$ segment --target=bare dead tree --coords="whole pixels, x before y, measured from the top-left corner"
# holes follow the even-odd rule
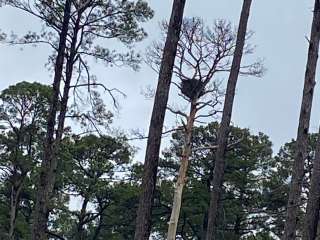
[[[235,95],[235,91],[238,78],[241,67],[241,62],[244,51],[245,44],[247,31],[247,27],[250,11],[252,0],[244,0],[241,13],[233,58],[228,81],[227,86],[225,99],[221,122],[219,127],[217,139],[218,143],[218,147],[215,153],[215,165],[213,173],[211,196],[210,204],[208,212],[208,219],[206,239],[210,240],[214,239],[214,231],[216,224],[217,215],[218,211],[218,203],[220,198],[222,185],[223,181],[225,164],[225,154],[227,146],[227,142],[232,113],[233,104]]]
[[[217,20],[210,28],[206,26],[200,18],[185,18],[183,22],[178,45],[176,58],[174,66],[174,72],[179,82],[172,82],[179,88],[179,96],[189,104],[190,111],[186,113],[182,110],[168,106],[167,109],[172,113],[179,116],[184,137],[184,143],[182,147],[179,171],[175,186],[171,215],[169,223],[167,238],[169,240],[175,240],[182,200],[183,189],[186,183],[186,178],[190,156],[192,152],[192,134],[195,123],[201,123],[203,119],[215,116],[219,112],[219,105],[221,104],[224,94],[221,88],[220,82],[217,80],[220,73],[229,72],[231,67],[231,59],[235,52],[236,40],[236,34],[233,30],[229,22],[222,20]],[[163,41],[156,42],[148,49],[147,56],[147,61],[154,70],[158,71],[163,47]],[[240,68],[244,75],[262,76],[263,71],[263,66],[260,61]],[[248,43],[245,47],[245,54],[253,53],[253,49]],[[168,29],[168,25],[165,21],[162,25],[162,31],[165,35]],[[213,149],[217,146],[203,146],[207,149]],[[249,33],[247,37],[252,36]]]
[[[173,69],[181,27],[186,0],[174,0],[167,34],[162,56],[161,61],[158,82],[149,129],[147,145],[141,189],[142,190],[139,202],[136,221],[135,235],[134,240],[148,240],[151,232],[151,215],[158,168],[159,156],[162,131],[165,115],[169,94]]]

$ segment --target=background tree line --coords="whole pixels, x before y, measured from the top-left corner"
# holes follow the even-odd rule
[[[113,109],[118,107],[117,95],[124,95],[121,90],[107,86],[95,76],[91,69],[92,60],[104,63],[107,67],[124,66],[137,70],[143,58],[133,47],[147,36],[142,24],[152,18],[154,13],[146,1],[140,0],[65,0],[44,1],[2,0],[1,5],[18,9],[38,19],[44,25],[40,32],[28,32],[21,36],[1,32],[1,41],[15,45],[34,45],[45,44],[53,49],[46,65],[53,76],[52,86],[37,83],[21,82],[2,91],[0,97],[1,148],[0,223],[2,239],[128,239],[143,240],[152,237],[156,239],[278,239],[316,239],[318,229],[320,201],[320,140],[317,134],[308,134],[313,97],[320,37],[320,0],[315,0],[304,85],[297,139],[284,145],[276,156],[272,152],[272,144],[264,133],[255,134],[231,124],[235,93],[239,77],[262,77],[265,70],[262,61],[248,63],[242,58],[255,53],[250,41],[252,34],[248,29],[252,0],[244,0],[236,30],[224,19],[207,25],[199,18],[184,18],[185,0],[174,0],[170,19],[162,24],[162,38],[147,49],[147,62],[159,74],[149,128],[144,165],[132,161],[135,150],[130,144],[130,137],[112,129]],[[176,114],[177,123],[172,132],[171,144],[161,153],[160,149],[166,112]],[[175,92],[181,99],[181,106],[170,106],[168,102],[171,85],[176,87]],[[111,97],[113,106],[106,105],[101,94]]]
[[[50,215],[47,234],[53,239],[133,239],[135,230],[135,219],[139,197],[139,187],[142,176],[142,163],[132,162],[134,148],[130,146],[127,136],[95,135],[91,134],[79,135],[67,128],[58,155],[61,164],[58,165],[58,175],[50,208]],[[220,239],[273,239],[272,235],[281,235],[289,186],[287,180],[292,164],[293,142],[285,144],[274,157],[272,153],[272,143],[264,133],[253,134],[247,129],[232,127],[229,137],[233,144],[228,148],[226,156],[226,173],[222,197],[223,205],[217,233]],[[30,232],[36,197],[36,179],[39,174],[41,157],[44,151],[42,143],[45,133],[44,127],[49,108],[49,101],[52,91],[52,87],[36,83],[21,82],[2,91],[1,96],[1,181],[0,222],[2,238],[6,239],[12,231],[15,239],[31,239]],[[194,128],[191,143],[193,151],[190,156],[190,163],[187,174],[186,188],[183,195],[180,217],[177,229],[177,236],[182,239],[202,239],[206,232],[212,178],[214,165],[213,156],[216,150],[206,146],[216,146],[219,123],[212,123]],[[172,135],[170,145],[162,152],[159,164],[159,171],[155,195],[154,211],[152,215],[153,225],[151,232],[158,239],[166,239],[167,231],[167,223],[170,219],[173,193],[184,143],[184,131],[178,131]],[[310,171],[318,135],[310,135],[309,160],[305,167]],[[304,188],[307,195],[311,180],[306,178]]]

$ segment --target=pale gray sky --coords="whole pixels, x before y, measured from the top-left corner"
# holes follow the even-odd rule
[[[312,17],[313,0],[253,0],[253,6],[249,26],[255,33],[251,41],[257,46],[255,56],[265,58],[265,66],[268,70],[262,79],[246,78],[240,78],[237,90],[233,118],[234,124],[241,127],[247,127],[256,132],[260,131],[269,135],[274,144],[275,151],[284,143],[292,138],[295,138],[298,120],[308,44],[305,36],[309,36]],[[115,118],[114,125],[123,129],[138,128],[147,130],[152,109],[152,101],[146,101],[140,93],[142,88],[147,85],[156,86],[157,75],[147,66],[143,65],[139,72],[134,72],[128,69],[107,68],[102,65],[95,64],[92,69],[103,83],[111,87],[117,87],[127,94],[127,99],[119,99],[122,107],[119,116]],[[51,84],[52,78],[44,67],[50,50],[46,47],[33,48],[29,47],[22,51],[17,47],[11,47],[0,45],[0,90],[18,81],[37,81]],[[235,26],[238,22],[242,0],[187,0],[185,16],[196,16],[201,17],[208,23],[218,18],[229,19]],[[21,33],[31,29],[38,29],[39,23],[33,17],[27,16],[16,10],[3,7],[0,11],[0,28],[6,31],[13,31]],[[149,38],[137,46],[142,49],[160,36],[158,22],[163,19],[168,19],[171,9],[172,0],[149,0],[151,6],[155,11],[155,18],[145,25]],[[316,132],[320,121],[320,90],[317,85],[315,96],[311,126],[311,132]],[[145,150],[141,150],[137,156],[139,160],[143,160]],[[138,146],[144,146],[141,142]]]

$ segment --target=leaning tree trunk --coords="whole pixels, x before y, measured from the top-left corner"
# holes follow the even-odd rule
[[[318,55],[320,35],[320,0],[315,0],[314,11],[308,54],[305,76],[303,94],[300,113],[299,123],[297,137],[295,147],[295,151],[293,169],[289,194],[284,233],[282,239],[285,240],[290,240],[295,239],[296,235],[297,217],[297,213],[300,205],[302,188],[302,184],[304,173],[304,162],[307,154],[308,136],[309,127],[312,105],[315,82],[315,78]],[[315,231],[314,226],[308,226],[310,232]],[[310,222],[310,219],[306,220]]]
[[[150,124],[146,152],[141,189],[141,194],[137,214],[134,240],[145,240],[149,239],[151,228],[151,214],[155,190],[158,164],[161,140],[162,131],[169,94],[174,62],[177,49],[183,16],[184,8],[186,0],[174,0],[168,30],[167,36],[163,52],[158,82]]]
[[[246,35],[247,27],[250,11],[252,0],[244,0],[242,8],[237,36],[235,51],[228,81],[222,117],[221,123],[218,132],[217,138],[217,142],[218,146],[215,155],[215,165],[213,175],[211,197],[210,204],[208,212],[208,221],[206,239],[210,240],[214,239],[214,232],[216,224],[218,208],[219,199],[221,194],[222,184],[224,175],[225,161],[225,153],[227,146],[227,142],[231,118],[236,86],[239,74],[241,62]]]
[[[71,0],[66,0],[64,11],[63,23],[59,38],[59,45],[55,65],[55,69],[53,87],[53,95],[51,100],[49,114],[47,124],[47,131],[44,152],[44,158],[41,165],[39,182],[37,188],[36,202],[33,220],[32,233],[32,240],[43,240],[47,239],[46,233],[47,229],[48,207],[55,178],[54,178],[56,167],[56,160],[54,156],[54,135],[56,122],[56,118],[59,102],[60,88],[61,78],[62,80],[64,62],[68,29],[70,19],[71,5]]]
[[[191,143],[193,127],[196,115],[197,109],[196,101],[193,100],[191,103],[190,112],[187,122],[186,126],[185,135],[185,140],[181,160],[178,176],[175,188],[172,208],[170,220],[168,229],[167,240],[176,240],[176,234],[179,218],[181,206],[183,189],[186,181],[186,177],[191,150]]]

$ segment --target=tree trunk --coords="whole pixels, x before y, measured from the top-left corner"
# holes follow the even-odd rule
[[[37,194],[32,230],[32,240],[43,240],[47,239],[46,233],[47,229],[48,209],[49,202],[54,184],[55,178],[54,179],[56,169],[57,161],[54,156],[54,131],[56,123],[56,118],[59,102],[60,88],[61,78],[62,80],[64,62],[68,29],[70,19],[71,5],[71,0],[66,0],[64,11],[63,23],[59,38],[59,46],[56,60],[53,87],[53,95],[51,101],[47,125],[47,133],[44,152],[44,158],[41,164],[39,184],[37,187]]]
[[[142,178],[141,194],[137,214],[134,240],[148,240],[151,229],[151,214],[154,196],[160,148],[162,131],[168,99],[172,75],[173,67],[177,49],[183,16],[184,8],[186,0],[174,0],[169,26],[161,63],[158,82],[150,124],[145,158],[143,180]]]
[[[66,79],[65,81],[63,93],[61,101],[61,106],[60,113],[58,119],[58,125],[56,137],[56,141],[60,141],[62,138],[64,130],[64,125],[67,111],[69,95],[71,82],[73,74],[74,62],[75,62],[76,54],[77,50],[76,50],[78,38],[81,16],[82,12],[79,12],[76,20],[73,32],[73,36],[71,41],[70,52],[66,65]]]
[[[10,210],[10,217],[9,236],[9,240],[14,240],[15,238],[15,230],[17,213],[20,201],[20,195],[22,188],[22,181],[16,189],[13,183],[13,185],[11,189],[11,193]]]
[[[80,211],[79,220],[77,228],[76,240],[83,240],[85,239],[84,228],[84,221],[86,216],[86,212],[88,201],[88,200],[86,197],[83,202],[82,207]]]
[[[191,102],[190,113],[187,122],[185,134],[185,141],[182,153],[181,163],[176,184],[175,188],[172,208],[171,215],[169,223],[168,231],[167,240],[176,240],[176,234],[179,218],[181,206],[183,189],[186,181],[186,176],[188,167],[189,159],[191,152],[191,143],[193,127],[197,110],[196,100]]]
[[[218,204],[221,193],[222,184],[224,175],[225,161],[225,153],[227,146],[227,142],[231,118],[236,86],[238,78],[246,35],[247,27],[250,11],[252,0],[244,0],[241,13],[234,56],[228,81],[221,123],[218,132],[217,140],[218,146],[215,155],[215,165],[213,175],[211,197],[210,204],[208,212],[208,222],[206,239],[210,240],[214,239],[214,232],[216,224],[217,215],[218,209]]]
[[[315,158],[313,164],[313,168],[311,178],[311,185],[310,189],[309,196],[307,203],[306,215],[304,224],[303,235],[303,240],[315,240],[317,235],[317,231],[319,219],[320,201],[320,139],[317,140],[317,145],[315,154]],[[320,135],[320,130],[319,133]]]
[[[94,232],[94,234],[92,240],[98,240],[98,238],[100,234],[101,231],[104,218],[102,217],[104,217],[103,213],[101,213],[98,223],[98,224]]]
[[[282,239],[285,240],[291,240],[296,238],[297,213],[300,205],[302,188],[302,184],[304,173],[304,162],[307,154],[308,136],[309,127],[315,82],[315,78],[318,55],[320,35],[320,0],[315,0],[314,13],[311,32],[305,76],[303,94],[301,106],[298,130],[295,148],[295,152],[293,168],[286,215],[285,227]],[[310,226],[310,231],[315,231],[314,226]]]

